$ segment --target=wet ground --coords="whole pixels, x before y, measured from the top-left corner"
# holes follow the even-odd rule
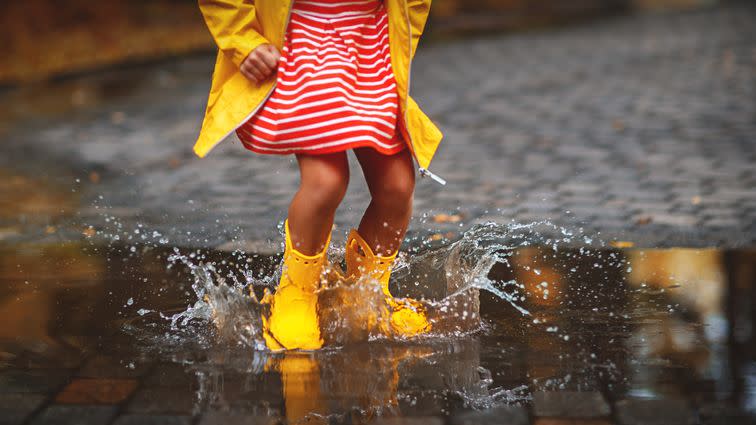
[[[483,245],[449,244],[431,248],[421,248],[397,270],[392,284],[401,294],[428,295],[430,306],[450,296],[411,288],[419,279],[427,289],[439,286],[432,274],[415,272],[434,258],[468,271],[466,282],[480,292],[481,324],[451,332],[439,330],[430,337],[412,341],[379,338],[332,345],[318,353],[276,355],[256,350],[237,328],[225,328],[217,314],[225,305],[228,319],[253,312],[251,298],[230,296],[197,302],[225,276],[224,288],[240,288],[275,270],[278,258],[208,251],[188,251],[155,245],[96,244],[30,245],[0,251],[0,366],[0,424],[181,424],[278,423],[505,424],[756,424],[756,346],[754,342],[756,291],[756,250],[636,250],[565,248],[530,243],[511,230],[494,227],[471,231]],[[203,281],[199,268],[215,266],[214,278]],[[462,315],[448,315],[447,324],[462,323]],[[505,233],[510,241],[491,248]]]

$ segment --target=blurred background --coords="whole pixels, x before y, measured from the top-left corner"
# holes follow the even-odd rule
[[[2,2],[0,6],[0,53],[6,58],[14,58],[0,66],[0,85],[17,84],[95,69],[123,62],[153,60],[183,53],[214,50],[215,46],[205,26],[195,1],[185,0],[112,0],[102,1],[80,0],[29,0]],[[429,38],[470,33],[516,31],[577,22],[588,19],[646,11],[696,8],[724,0],[434,0],[427,32]]]
[[[741,247],[756,244],[756,81],[756,4],[744,0],[433,0],[428,23],[412,67],[412,96],[445,135],[430,169],[450,182],[443,187],[425,179],[416,187],[415,214],[409,233],[440,243],[457,237],[470,226],[488,221],[527,223],[545,220],[572,230],[583,229],[602,240],[646,246]],[[32,0],[0,3],[0,51],[6,59],[0,67],[0,196],[0,241],[80,240],[112,227],[102,209],[128,227],[146,225],[181,245],[277,251],[280,224],[299,179],[293,158],[249,154],[231,137],[201,161],[192,152],[206,104],[216,49],[195,0],[126,1]],[[340,232],[357,222],[369,199],[363,180],[356,177],[335,222]]]

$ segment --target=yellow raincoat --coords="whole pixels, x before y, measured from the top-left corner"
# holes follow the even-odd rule
[[[204,120],[194,151],[200,157],[204,157],[208,152],[256,113],[259,108],[272,92],[276,80],[275,74],[258,85],[246,78],[240,71],[240,65],[250,52],[263,43],[270,43],[282,50],[286,29],[290,16],[292,0],[199,0],[199,6],[206,22],[219,48]],[[431,0],[383,0],[388,14],[391,63],[396,81],[399,101],[399,129],[404,139],[410,141],[409,145],[422,175],[428,175],[443,184],[443,180],[429,172],[427,168],[443,136],[441,132],[423,112],[409,95],[410,73],[411,62],[428,16]]]

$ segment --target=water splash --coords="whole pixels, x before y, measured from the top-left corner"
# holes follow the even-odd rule
[[[262,350],[266,348],[262,335],[262,307],[250,287],[254,281],[249,273],[244,273],[245,281],[241,283],[232,273],[230,282],[224,277],[219,274],[214,264],[200,261],[196,264],[190,256],[182,254],[178,248],[174,248],[174,253],[167,258],[171,265],[178,263],[183,265],[189,269],[193,278],[192,289],[197,298],[196,302],[185,310],[170,316],[171,328],[175,329],[180,326],[185,326],[191,321],[195,320],[214,323],[220,338],[226,341],[236,341],[247,346]],[[262,284],[267,284],[268,278]]]
[[[555,256],[561,244],[585,244],[585,235],[543,221],[528,224],[487,222],[472,227],[453,242],[412,255],[401,253],[393,274],[395,278],[393,293],[420,299],[428,311],[433,330],[420,338],[459,337],[481,329],[479,292],[484,291],[505,302],[522,317],[532,316],[527,305],[535,298],[549,299],[547,271],[514,257],[525,247],[544,247]],[[276,265],[274,274],[250,268],[241,251],[233,253],[239,260],[235,267],[229,267],[232,263],[210,261],[199,252],[183,253],[175,247],[172,255],[168,256],[169,267],[180,265],[190,271],[193,280],[191,288],[197,301],[182,311],[166,317],[174,330],[193,322],[212,323],[221,340],[238,343],[259,350],[266,349],[261,334],[262,316],[268,310],[257,300],[262,291],[274,287],[279,277],[280,264]],[[333,348],[370,340],[399,337],[375,331],[387,317],[379,313],[388,309],[378,282],[368,277],[357,279],[344,279],[339,264],[344,253],[334,249],[329,254],[330,262],[320,289],[321,328],[327,346]],[[566,341],[569,336],[548,325],[546,318],[534,318],[532,323],[542,325],[546,331]],[[540,279],[539,284],[529,288],[521,277],[526,272]],[[492,276],[494,268],[507,269],[513,277],[503,279]],[[581,255],[589,253],[589,248],[580,246]],[[229,269],[220,273],[219,266]]]
[[[520,385],[513,388],[505,388],[500,386],[492,387],[493,381],[491,371],[481,366],[476,369],[480,376],[480,380],[471,387],[458,391],[459,396],[461,397],[466,407],[478,410],[489,409],[502,406],[517,405],[521,405],[531,400],[530,389],[527,385]]]
[[[513,259],[519,249],[544,246],[552,257],[566,246],[579,247],[581,257],[590,255],[592,246],[605,246],[596,235],[586,235],[582,228],[569,229],[544,221],[528,223],[504,223],[489,221],[472,227],[440,246],[431,242],[438,239],[420,236],[406,244],[410,247],[400,254],[393,275],[398,294],[421,299],[429,312],[434,331],[430,336],[460,336],[481,329],[479,295],[481,290],[506,303],[524,317],[532,316],[529,307],[533,298],[552,299],[557,295],[540,269],[518,264]],[[265,310],[255,295],[262,295],[260,288],[274,288],[278,280],[280,266],[258,268],[250,267],[250,258],[257,255],[239,250],[230,253],[227,260],[211,261],[200,252],[175,249],[168,259],[169,267],[179,264],[190,272],[192,279],[192,291],[196,301],[184,310],[168,316],[173,330],[195,322],[213,322],[221,339],[239,342],[252,347],[264,347],[260,336],[261,316]],[[370,320],[376,311],[385,307],[377,283],[364,281],[357,283],[331,278],[324,282],[320,297],[327,301],[323,309],[326,320],[323,324],[324,332],[335,346],[381,337],[360,324]],[[130,254],[139,255],[138,248],[168,246],[170,239],[156,230],[151,232],[139,222],[135,229],[126,229],[115,216],[103,215],[112,231],[100,230],[97,235],[113,243],[126,243]],[[522,272],[529,270],[543,279],[535,286],[526,286]],[[343,250],[331,249],[328,254],[332,264],[337,265],[343,257]],[[491,276],[491,270],[503,268],[513,271],[507,279]],[[547,325],[536,317],[533,323]],[[349,310],[338,307],[350,303]],[[422,222],[420,228],[432,228]],[[578,269],[566,273],[581,273]],[[570,337],[560,334],[561,339]]]

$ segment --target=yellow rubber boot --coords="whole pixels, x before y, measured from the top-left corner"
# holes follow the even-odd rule
[[[326,259],[326,251],[330,242],[330,234],[327,240],[323,251],[314,255],[306,255],[296,250],[292,245],[288,221],[285,221],[285,248],[283,266],[280,282],[274,295],[266,294],[261,303],[270,305],[270,313],[267,317],[263,313],[263,335],[268,348],[275,351],[287,349],[314,350],[321,348],[323,344],[320,331],[318,309],[318,296],[317,291],[320,287],[321,277]]]
[[[399,336],[410,337],[431,331],[431,325],[428,320],[425,308],[421,303],[414,299],[393,297],[389,290],[389,283],[392,266],[399,251],[390,256],[381,256],[375,255],[371,248],[355,229],[351,229],[347,241],[345,256],[348,276],[360,276],[368,274],[379,281],[387,302],[391,308],[390,323],[391,330]]]

